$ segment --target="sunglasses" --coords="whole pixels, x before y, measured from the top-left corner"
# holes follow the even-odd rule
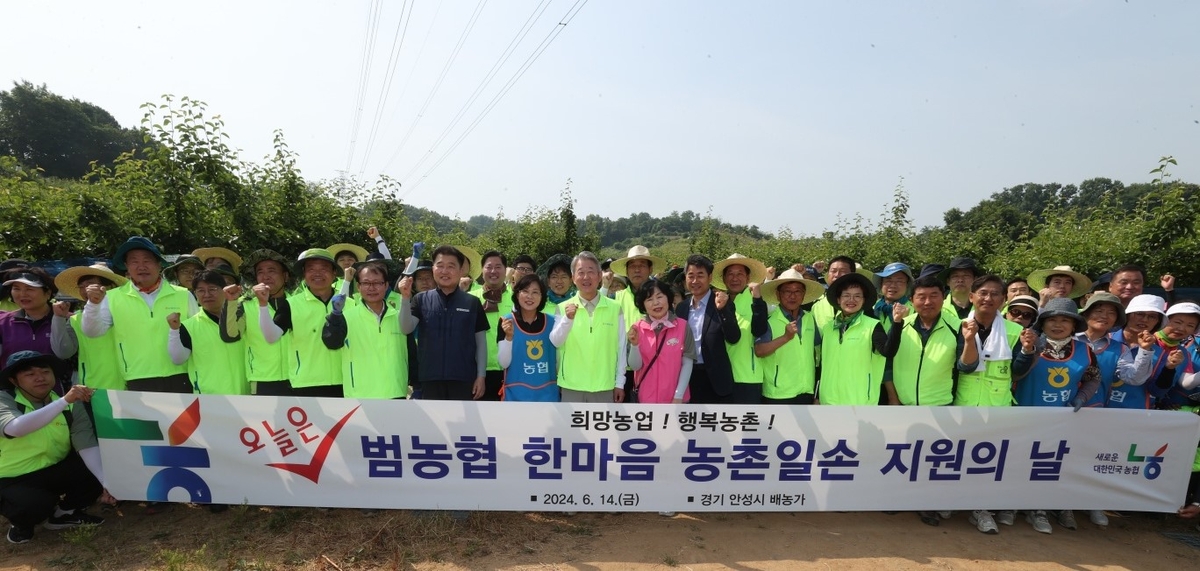
[[[1037,314],[1033,312],[1025,311],[1010,310],[1009,313],[1013,318],[1027,320],[1032,320],[1036,318]]]

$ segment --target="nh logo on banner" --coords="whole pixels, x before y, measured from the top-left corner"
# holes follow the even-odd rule
[[[168,501],[169,492],[179,487],[187,492],[191,502],[212,503],[212,493],[204,478],[194,469],[206,469],[211,466],[207,448],[182,446],[201,425],[200,400],[196,399],[169,425],[167,445],[141,445],[142,461],[145,467],[162,467],[150,480],[146,492],[148,501]],[[96,391],[92,402],[95,413],[97,433],[100,438],[123,440],[163,442],[163,434],[158,422],[150,420],[116,418],[113,413],[108,391]]]

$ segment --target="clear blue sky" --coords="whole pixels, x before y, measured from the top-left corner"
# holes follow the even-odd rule
[[[381,6],[359,131],[352,136],[371,1],[340,2],[6,2],[0,45],[0,88],[22,79],[101,105],[129,127],[141,120],[139,105],[168,93],[204,100],[223,120],[244,160],[258,160],[270,151],[273,130],[282,129],[308,179],[336,178],[342,170],[370,181],[382,172],[402,181],[404,201],[464,219],[476,214],[518,216],[532,205],[555,205],[566,180],[571,177],[580,212],[616,218],[635,212],[712,211],[728,222],[807,234],[830,228],[836,214],[878,216],[902,176],[917,225],[940,224],[943,210],[968,207],[1004,187],[1027,182],[1075,183],[1098,176],[1141,183],[1161,155],[1172,154],[1180,163],[1173,173],[1184,180],[1200,181],[1200,42],[1195,42],[1200,3],[1183,1],[859,2],[734,2],[594,0],[587,3],[497,105],[435,170],[436,162],[572,7],[574,0],[552,0],[505,65],[439,146],[435,143],[539,4],[537,0],[492,0],[486,3],[436,94],[430,94],[479,1],[415,0],[384,107],[376,112],[404,1],[388,1]],[[366,153],[376,114],[381,118],[372,152]]]

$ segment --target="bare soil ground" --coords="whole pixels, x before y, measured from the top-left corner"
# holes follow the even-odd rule
[[[100,528],[54,532],[38,529],[34,541],[23,545],[0,544],[0,569],[224,569],[229,570],[500,569],[585,570],[668,569],[802,570],[809,569],[1118,570],[1200,569],[1200,550],[1162,535],[1176,532],[1200,541],[1195,523],[1159,514],[1124,514],[1104,529],[1093,527],[1081,512],[1078,532],[1056,527],[1052,535],[1039,535],[1018,515],[1016,525],[991,536],[978,533],[959,512],[936,528],[922,524],[914,514],[848,513],[682,513],[671,519],[646,513],[565,515],[549,513],[477,512],[458,522],[444,512],[328,510],[236,506],[217,515],[197,506],[174,505],[158,514],[146,515],[144,507],[130,503],[100,513],[109,520]]]

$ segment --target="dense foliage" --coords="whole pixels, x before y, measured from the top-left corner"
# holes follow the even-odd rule
[[[24,83],[0,96],[0,137],[0,141],[35,140],[14,130],[12,95],[34,90],[41,99],[84,109],[110,132],[139,135],[88,151],[82,143],[54,139],[16,151],[10,143],[0,160],[0,254],[35,259],[105,257],[129,234],[145,235],[173,254],[206,245],[225,245],[243,252],[266,246],[291,256],[310,246],[346,242],[368,245],[364,229],[376,225],[400,256],[411,242],[470,244],[480,250],[497,249],[511,255],[525,252],[540,260],[554,253],[589,249],[618,258],[631,244],[644,243],[673,263],[682,263],[689,253],[702,253],[716,259],[737,251],[778,267],[847,254],[873,269],[895,260],[917,266],[965,254],[1005,277],[1023,275],[1034,269],[1066,264],[1092,276],[1129,261],[1146,265],[1152,275],[1169,270],[1189,285],[1200,281],[1200,238],[1197,234],[1199,186],[1173,180],[1168,170],[1175,160],[1165,156],[1154,170],[1152,182],[1127,185],[1102,177],[1071,185],[1029,183],[1001,190],[967,211],[947,210],[942,226],[915,229],[908,215],[909,199],[901,181],[879,218],[841,217],[822,235],[794,236],[788,228],[771,235],[754,226],[733,226],[708,213],[674,212],[662,219],[640,212],[617,220],[577,215],[568,180],[556,207],[533,207],[515,219],[478,214],[463,222],[402,203],[397,197],[400,184],[385,177],[369,184],[354,179],[304,180],[281,133],[274,133],[274,152],[257,164],[242,161],[229,147],[222,122],[197,100],[165,96],[161,102],[143,106],[145,116],[139,130],[121,129],[105,111],[86,103],[62,98]],[[52,155],[37,145],[81,149],[90,164],[83,173],[49,169],[41,157]],[[94,130],[76,126],[65,132],[93,138]],[[108,149],[126,145],[111,158],[95,149]]]

